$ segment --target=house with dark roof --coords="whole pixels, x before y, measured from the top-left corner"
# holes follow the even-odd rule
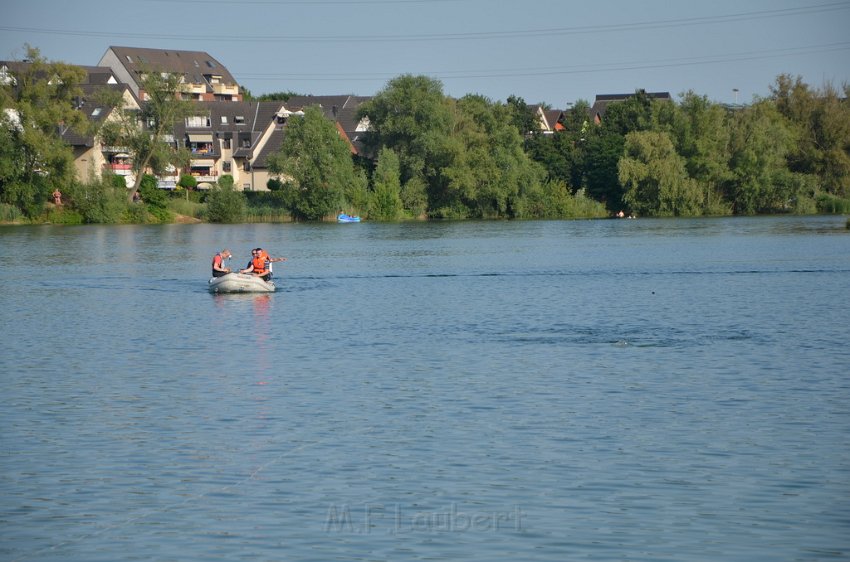
[[[594,123],[599,124],[601,123],[610,104],[622,102],[634,97],[639,93],[645,94],[650,98],[654,100],[673,101],[669,92],[647,92],[641,89],[637,93],[625,94],[613,94],[597,95],[595,99],[594,103],[590,109],[590,116]]]
[[[289,111],[299,111],[311,106],[319,107],[327,118],[336,123],[337,127],[341,132],[344,139],[348,141],[354,154],[364,155],[363,135],[369,130],[369,118],[357,118],[357,112],[362,104],[372,99],[372,96],[362,96],[344,95],[332,96],[294,96],[285,102],[285,108]]]
[[[99,137],[88,132],[80,132],[70,129],[61,131],[61,136],[73,149],[76,177],[85,183],[98,180],[105,171],[124,177],[128,186],[132,185],[135,180],[132,172],[128,150],[124,147],[111,146],[103,143]],[[107,88],[117,91],[121,94],[124,108],[132,110],[140,110],[140,104],[126,84],[84,84],[80,86],[84,95],[76,100],[77,109],[92,123],[98,125],[115,118],[116,107],[105,106],[99,100],[98,91]]]
[[[266,190],[269,175],[266,164],[268,155],[279,149],[287,114],[281,101],[195,102],[193,114],[174,126],[174,141],[189,150],[191,157],[188,172],[195,177],[200,189],[207,189],[223,175],[228,174],[233,177],[235,189],[248,190]],[[262,159],[258,167],[257,162],[261,155]]]
[[[187,170],[174,170],[159,178],[159,187],[169,189],[175,188],[182,172],[195,176],[200,189],[209,188],[225,174],[231,175],[238,190],[266,190],[271,175],[268,168],[269,157],[279,151],[284,138],[287,120],[302,114],[305,107],[316,106],[334,124],[341,138],[347,142],[353,155],[363,155],[362,137],[369,129],[368,118],[357,118],[358,108],[372,97],[347,95],[313,96],[295,96],[284,102],[277,101],[249,102],[242,101],[237,82],[220,62],[205,52],[121,47],[108,48],[97,66],[80,66],[87,73],[81,84],[84,94],[77,101],[78,109],[92,122],[108,120],[116,108],[99,107],[95,93],[100,88],[116,88],[122,91],[125,105],[138,111],[144,104],[145,92],[140,88],[144,73],[153,71],[175,73],[182,76],[186,96],[194,102],[194,113],[176,125],[168,141],[190,151],[191,159]],[[90,134],[67,130],[62,135],[74,151],[77,176],[84,181],[91,181],[107,170],[125,177],[129,186],[133,181],[129,151],[121,147],[107,146]],[[0,80],[13,81],[17,62],[0,63]]]
[[[164,72],[182,76],[184,94],[189,99],[200,101],[241,101],[242,97],[238,83],[223,64],[206,52],[110,46],[97,65],[110,68],[119,81],[128,84],[139,99],[146,99],[141,87],[142,78],[146,72]]]
[[[120,83],[109,67],[71,65],[83,70],[85,74],[79,85],[82,94],[73,98],[74,108],[84,116],[92,127],[87,127],[85,131],[80,131],[58,124],[58,135],[69,145],[73,152],[76,177],[82,181],[89,182],[98,180],[105,171],[112,171],[118,175],[129,176],[126,180],[132,183],[133,179],[126,148],[105,146],[96,135],[88,131],[98,129],[98,126],[115,117],[116,107],[105,106],[98,94],[101,90],[111,89],[119,93],[124,107],[134,110],[140,110],[140,105],[128,86]],[[0,83],[15,86],[17,82],[17,76],[30,70],[32,63],[27,61],[0,61]],[[47,77],[51,83],[59,77]]]
[[[564,129],[561,121],[564,115],[564,111],[557,109],[547,109],[542,105],[536,104],[528,107],[534,112],[538,125],[538,131],[548,135]]]

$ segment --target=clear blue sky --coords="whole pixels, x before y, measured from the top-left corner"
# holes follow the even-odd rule
[[[580,2],[565,0],[244,0],[13,0],[4,3],[0,20],[0,59],[22,58],[24,42],[39,48],[47,59],[94,66],[110,45],[206,51],[218,59],[254,94],[283,91],[320,95],[343,94],[374,95],[393,77],[404,73],[425,74],[442,80],[446,94],[457,97],[474,92],[502,102],[511,95],[561,108],[581,98],[592,102],[596,94],[633,92],[636,88],[678,94],[690,89],[717,102],[749,102],[754,95],[766,96],[778,73],[799,75],[812,86],[850,81],[850,0],[715,0],[703,2],[659,0],[605,0]]]

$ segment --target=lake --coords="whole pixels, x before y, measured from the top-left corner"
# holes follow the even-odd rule
[[[774,217],[683,220],[117,226],[0,227],[0,327],[4,343],[0,361],[0,559],[37,561],[232,560],[529,560],[847,560],[850,556],[850,238],[843,217]],[[264,295],[212,295],[207,290],[211,257],[219,248],[230,247],[240,268],[256,245],[289,259],[274,265],[279,291]]]

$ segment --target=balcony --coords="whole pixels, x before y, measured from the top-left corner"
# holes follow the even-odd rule
[[[129,150],[127,147],[119,146],[101,145],[101,152],[105,154],[127,153]]]

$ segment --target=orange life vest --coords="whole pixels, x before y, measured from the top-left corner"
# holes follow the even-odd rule
[[[253,273],[257,275],[264,275],[266,272],[266,264],[265,260],[261,255],[252,259]]]

